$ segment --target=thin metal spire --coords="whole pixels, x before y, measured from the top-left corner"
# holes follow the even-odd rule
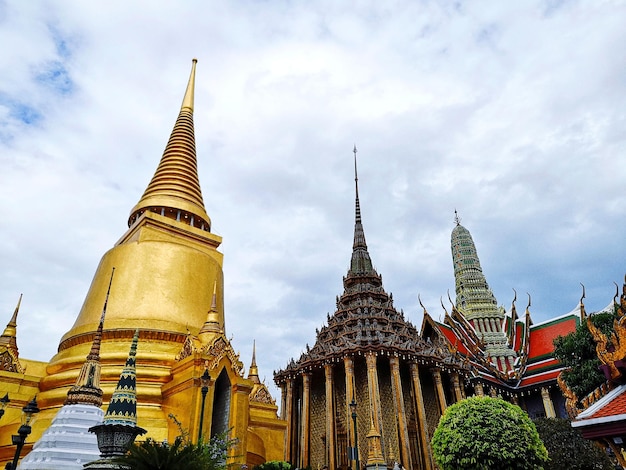
[[[352,257],[350,271],[354,273],[362,273],[372,271],[373,269],[370,257],[368,252],[362,223],[358,190],[357,154],[357,149],[355,144],[353,148],[354,158],[355,184],[355,226]]]
[[[455,213],[454,221],[457,226],[459,226],[461,224],[461,220],[456,209],[455,209],[454,213]]]

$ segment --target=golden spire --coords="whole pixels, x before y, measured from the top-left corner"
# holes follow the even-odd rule
[[[22,295],[21,293],[12,317],[11,319],[5,328],[4,332],[0,338],[0,344],[6,344],[6,341],[9,341],[9,338],[12,338],[15,343],[17,322],[17,317],[21,303],[23,293]],[[17,351],[17,347],[15,346],[15,347]]]
[[[129,219],[129,227],[146,211],[150,211],[203,230],[210,231],[211,221],[205,209],[198,176],[193,118],[196,59],[193,59],[191,73],[179,114],[160,162],[152,179],[139,202],[132,210]]]
[[[223,333],[223,326],[220,322],[220,316],[217,307],[217,279],[214,283],[214,287],[212,299],[211,307],[208,313],[207,318],[198,335],[202,343],[207,344],[213,336],[214,333]]]
[[[251,363],[249,371],[248,378],[252,380],[256,383],[260,383],[259,377],[258,374],[258,368],[256,362],[256,350],[255,341],[253,341],[253,351]]]
[[[18,302],[11,318],[0,338],[0,357],[5,365],[4,364],[4,369],[12,372],[24,372],[18,359],[19,357],[17,343],[17,318],[22,299],[22,295],[21,293]]]

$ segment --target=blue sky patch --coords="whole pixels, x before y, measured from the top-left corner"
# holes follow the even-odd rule
[[[36,76],[37,82],[63,95],[69,94],[74,88],[74,84],[67,70],[62,62],[58,61],[49,61],[43,65],[43,69],[39,71]]]
[[[12,98],[4,93],[0,93],[0,106],[8,109],[8,114],[10,118],[21,121],[23,123],[29,125],[37,124],[42,118],[42,114],[35,108],[27,103],[22,102]]]

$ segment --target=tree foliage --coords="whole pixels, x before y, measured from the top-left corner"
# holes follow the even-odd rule
[[[150,438],[143,442],[132,444],[126,455],[114,460],[124,468],[135,470],[225,470],[228,449],[235,443],[224,433],[213,437],[210,441],[193,443],[184,435],[176,438],[173,444],[165,442],[158,442]]]
[[[606,378],[599,368],[600,364],[596,351],[596,344],[587,326],[586,322],[582,322],[575,331],[565,336],[559,336],[554,341],[555,350],[554,354],[567,369],[563,373],[563,379],[567,385],[576,395],[580,400],[605,382]],[[606,334],[612,331],[615,314],[610,312],[604,312],[590,316],[591,321]]]
[[[291,470],[292,468],[291,464],[285,461],[268,461],[264,463],[256,466],[255,465],[254,470]]]
[[[473,397],[461,401],[447,408],[439,423],[432,440],[432,448],[435,460],[441,470],[540,470],[548,457],[546,449],[541,441],[534,425],[526,413],[517,406],[498,398],[482,397]]]
[[[571,427],[569,420],[557,418],[541,418],[534,421],[537,430],[548,452],[550,460],[544,465],[544,470],[613,470],[613,466],[605,452],[591,441],[584,439],[578,430]]]

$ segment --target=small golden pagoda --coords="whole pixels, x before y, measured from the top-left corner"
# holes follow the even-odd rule
[[[239,444],[232,452],[238,462],[250,465],[282,458],[285,423],[278,419],[276,404],[264,384],[259,382],[254,359],[248,379],[244,375],[243,365],[225,333],[222,253],[218,251],[222,239],[211,232],[211,221],[206,211],[198,177],[193,118],[196,62],[195,58],[180,111],[158,167],[144,194],[130,212],[128,229],[100,261],[83,305],[73,326],[61,339],[57,353],[43,369],[41,363],[28,367],[38,374],[27,381],[13,341],[3,348],[15,370],[0,372],[0,395],[8,391],[12,401],[20,388],[20,399],[28,401],[36,394],[40,410],[29,441],[37,441],[66,399],[68,389],[74,384],[91,346],[99,324],[112,270],[115,274],[108,302],[106,323],[101,337],[101,384],[105,403],[109,401],[126,360],[127,352],[136,329],[140,330],[140,342],[137,355],[137,424],[148,431],[147,438],[173,441],[180,432],[179,424],[193,436],[209,437],[228,429]],[[9,448],[21,402],[17,402],[11,411],[12,423],[0,421],[0,461],[8,459],[13,449]],[[15,338],[14,318],[8,327]],[[204,401],[200,389],[209,386]],[[206,369],[209,380],[200,380]]]

